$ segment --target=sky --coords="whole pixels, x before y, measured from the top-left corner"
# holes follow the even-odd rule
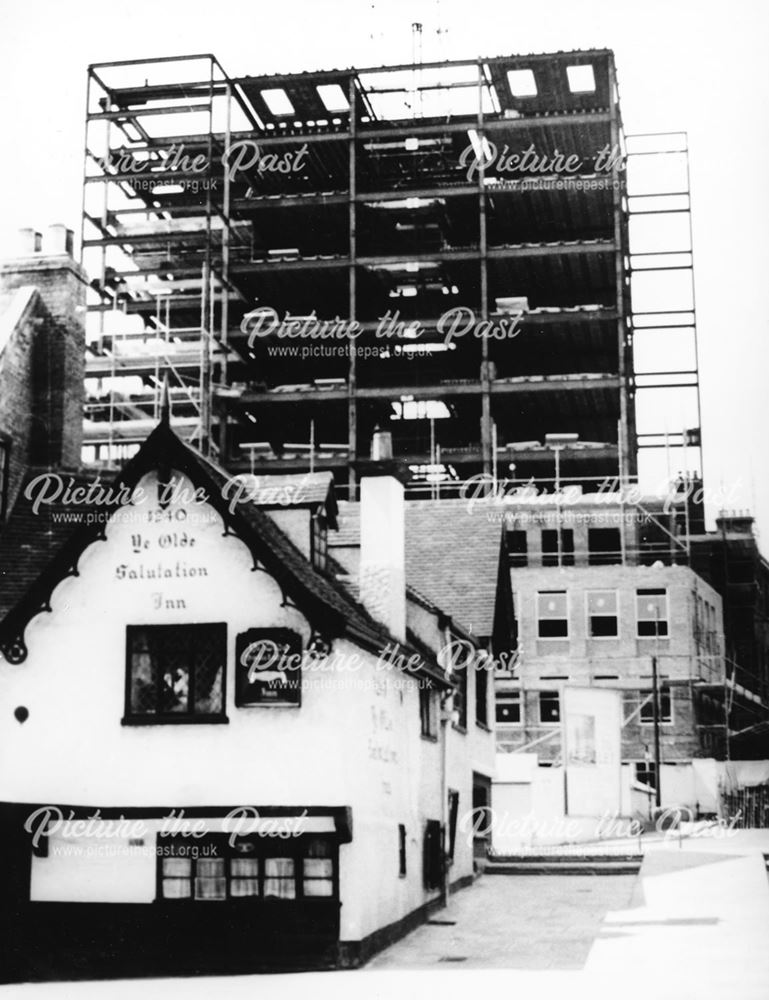
[[[8,234],[25,225],[40,229],[59,221],[79,232],[86,69],[93,62],[201,52],[213,52],[230,75],[405,62],[412,58],[412,22],[422,22],[422,58],[462,58],[601,47],[615,50],[625,132],[687,131],[689,139],[695,278],[705,477],[711,520],[721,495],[731,508],[754,510],[764,552],[769,553],[769,464],[766,459],[768,434],[769,312],[766,307],[769,213],[769,72],[766,51],[769,44],[769,5],[762,0],[733,0],[729,4],[673,0],[540,0],[536,4],[505,0],[385,0],[284,0],[280,3],[195,0],[111,0],[26,0],[22,3],[0,0],[2,18],[0,104],[5,138],[0,164],[0,254],[8,247]]]

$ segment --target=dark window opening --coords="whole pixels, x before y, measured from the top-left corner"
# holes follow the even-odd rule
[[[326,572],[328,556],[328,538],[327,521],[324,509],[320,508],[311,517],[311,561],[314,568],[321,572]]]
[[[419,692],[419,699],[421,734],[423,737],[433,738],[437,738],[437,693],[423,681],[420,683]]]
[[[527,532],[524,530],[511,530],[506,532],[506,540],[509,566],[514,567],[524,567],[528,565],[527,541]]]
[[[467,729],[468,701],[468,666],[466,665],[459,665],[457,669],[457,684],[455,689],[454,706],[458,716],[457,725],[463,729]]]
[[[635,779],[638,783],[643,784],[652,789],[656,789],[656,766],[654,762],[649,761],[635,762]]]
[[[226,625],[222,623],[205,624],[127,626],[127,694],[126,717],[128,721],[173,722],[191,719],[220,721],[224,716],[224,689],[226,669]]]
[[[475,701],[476,721],[482,725],[488,726],[488,667],[493,662],[489,659],[480,659],[480,662],[476,662],[475,671]]]
[[[424,834],[423,853],[423,876],[425,889],[431,890],[439,888],[442,883],[444,865],[443,844],[443,834],[441,823],[436,820],[427,820]]]
[[[589,555],[588,559],[589,565],[601,565],[621,563],[621,549],[620,528],[588,528],[588,549]]]
[[[539,706],[540,722],[543,724],[554,724],[561,722],[560,703],[560,696],[558,691],[541,691],[539,694]]]
[[[449,829],[448,860],[453,863],[456,838],[456,834],[459,800],[459,792],[450,788],[448,791],[448,809]]]
[[[407,838],[405,825],[399,823],[398,830],[399,856],[399,877],[405,877],[407,874]]]
[[[542,566],[558,566],[558,529],[544,529],[541,534],[542,548]],[[574,537],[572,529],[560,529],[561,543],[561,565],[568,566],[574,565]]]
[[[658,710],[660,723],[668,723],[672,722],[672,702],[670,688],[666,685],[662,685],[658,690]],[[645,690],[641,692],[641,700],[648,699],[642,705],[640,712],[640,721],[643,723],[653,723],[654,717],[652,690]]]
[[[497,724],[504,725],[517,725],[521,723],[521,691],[498,691],[496,694],[496,704],[495,708]]]
[[[589,591],[587,595],[587,605],[589,632],[589,636],[593,638],[613,638],[618,636],[617,595],[616,591]]]

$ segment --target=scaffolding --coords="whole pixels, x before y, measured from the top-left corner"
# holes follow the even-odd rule
[[[408,491],[450,495],[472,476],[539,482],[554,489],[553,456],[546,433],[569,434],[573,440],[559,451],[560,481],[595,488],[612,476],[627,484],[637,477],[636,390],[648,375],[634,370],[634,336],[649,317],[632,311],[631,285],[644,262],[632,245],[630,221],[644,206],[628,196],[624,138],[613,55],[608,49],[440,62],[229,78],[213,55],[100,64],[89,67],[82,247],[91,287],[86,438],[91,460],[118,461],[143,438],[158,409],[158,385],[167,374],[174,399],[175,428],[231,470],[263,473],[328,469],[351,498],[375,427],[389,427],[396,456],[412,469]],[[315,335],[290,336],[302,324]]]

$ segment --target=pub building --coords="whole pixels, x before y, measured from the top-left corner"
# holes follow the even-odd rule
[[[79,426],[67,418],[69,395],[82,377],[82,333],[57,300],[18,281],[0,352],[0,400],[10,400],[9,381],[30,386],[12,413],[0,403],[0,430],[12,460],[4,465],[5,514],[0,530],[0,833],[6,874],[1,887],[5,977],[9,981],[352,967],[415,926],[474,876],[473,839],[460,831],[478,779],[493,775],[493,735],[467,718],[476,697],[477,672],[446,654],[446,647],[471,646],[472,638],[439,609],[408,587],[405,579],[403,489],[391,462],[371,461],[361,480],[361,537],[359,573],[343,570],[327,553],[327,533],[336,527],[336,508],[330,474],[298,477],[281,491],[243,489],[175,435],[167,400],[158,426],[116,475],[107,494],[90,491],[96,475],[79,468]],[[66,355],[41,378],[35,373],[30,346],[36,337],[55,337]],[[54,278],[77,284],[78,266],[64,253],[53,253],[43,262]],[[387,435],[380,436],[378,457],[387,456]],[[54,356],[45,342],[37,357]],[[55,379],[69,380],[57,396]]]

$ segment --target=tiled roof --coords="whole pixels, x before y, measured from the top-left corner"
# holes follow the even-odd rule
[[[501,525],[499,521],[487,519],[487,510],[476,508],[470,511],[467,501],[462,499],[406,501],[406,574],[408,584],[451,617],[466,630],[477,636],[490,636],[493,630],[500,550]],[[339,532],[329,534],[329,547],[351,547],[360,545],[360,507],[359,503],[341,502],[339,506]]]
[[[254,505],[264,509],[276,509],[296,507],[309,507],[324,504],[331,523],[335,524],[337,508],[333,485],[333,474],[328,472],[264,475],[241,474],[234,478],[244,484],[244,496],[249,498]]]

